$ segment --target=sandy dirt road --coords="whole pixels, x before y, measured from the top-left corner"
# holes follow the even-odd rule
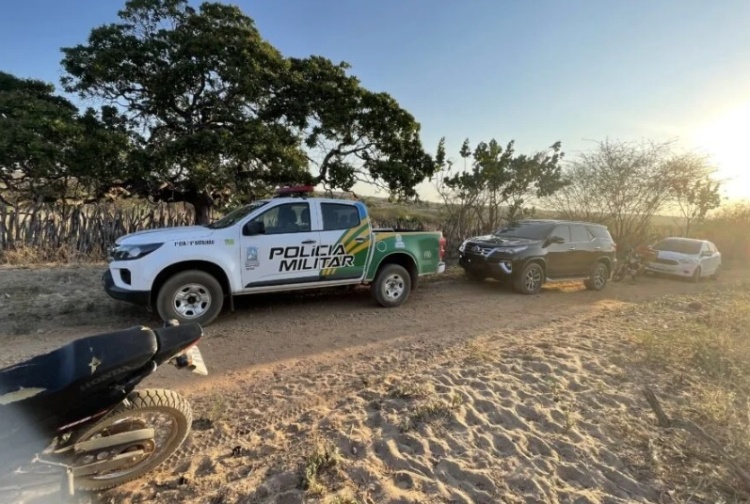
[[[286,367],[299,360],[344,358],[348,355],[375,351],[384,346],[397,347],[413,343],[458,341],[495,329],[527,329],[572,319],[603,307],[626,303],[641,303],[667,295],[700,292],[710,281],[695,285],[681,280],[646,277],[636,282],[610,283],[603,292],[589,292],[579,283],[550,284],[537,296],[522,296],[495,282],[476,284],[467,281],[455,270],[440,278],[423,281],[407,303],[398,309],[388,310],[374,305],[366,288],[343,292],[250,296],[238,298],[235,312],[224,314],[205,329],[205,336],[200,346],[211,372],[210,378],[197,377],[163,368],[147,381],[147,385],[174,387],[182,390],[210,387],[245,372],[261,372]],[[6,365],[80,337],[139,324],[158,325],[159,321],[144,310],[111,300],[102,291],[100,283],[101,267],[76,267],[72,268],[0,269],[0,336],[4,349],[0,365]],[[750,269],[726,271],[721,282],[735,282],[750,278]]]
[[[388,311],[372,304],[367,290],[243,298],[234,313],[225,315],[206,328],[201,348],[212,375],[203,378],[166,367],[141,385],[174,388],[186,394],[194,409],[193,433],[181,451],[155,471],[135,482],[95,497],[102,502],[224,503],[428,503],[561,502],[602,503],[656,502],[674,484],[662,481],[625,447],[623,424],[642,433],[652,430],[633,372],[617,360],[632,350],[619,325],[622,317],[647,324],[671,323],[686,316],[651,302],[668,297],[697,295],[748,283],[749,270],[732,270],[718,282],[691,283],[657,278],[611,284],[602,292],[588,292],[578,283],[550,285],[538,296],[521,296],[496,283],[471,284],[456,274],[422,284],[405,306]],[[132,325],[158,323],[145,312],[108,300],[100,290],[98,268],[0,270],[0,336],[5,351],[0,364],[8,364],[88,334]]]

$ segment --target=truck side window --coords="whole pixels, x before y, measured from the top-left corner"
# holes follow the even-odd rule
[[[354,205],[330,203],[321,203],[321,207],[323,220],[323,231],[334,230],[340,230],[353,228],[359,226],[361,222],[358,209]]]
[[[265,234],[277,234],[307,232],[311,231],[309,203],[292,203],[290,204],[285,204],[274,207],[253,219],[253,221],[259,221],[263,222],[265,229]]]

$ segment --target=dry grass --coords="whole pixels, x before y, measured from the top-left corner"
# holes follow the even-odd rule
[[[127,206],[108,204],[69,206],[43,204],[35,204],[13,208],[0,205],[0,264],[21,265],[44,263],[63,263],[95,261],[104,259],[108,248],[122,235],[146,229],[188,225],[193,222],[192,208],[181,204],[164,204],[154,205],[141,202]]]
[[[402,432],[406,432],[415,429],[421,424],[425,424],[443,421],[449,418],[451,413],[455,411],[462,403],[462,397],[456,393],[451,393],[445,398],[432,398],[418,405],[404,418],[400,427]]]
[[[301,468],[301,485],[303,489],[311,495],[320,496],[324,495],[330,491],[329,485],[326,480],[332,476],[341,460],[341,455],[338,448],[330,444],[318,444],[305,459]]]
[[[22,266],[48,264],[69,264],[73,263],[80,264],[94,263],[101,262],[107,253],[100,247],[96,247],[87,252],[83,252],[70,245],[54,246],[47,245],[31,246],[22,244],[6,250],[0,250],[0,264],[11,266]]]
[[[638,313],[642,318],[659,321],[647,328],[642,321],[634,333],[639,350],[635,358],[636,365],[645,365],[651,376],[649,380],[657,383],[668,414],[694,422],[720,443],[732,457],[744,466],[750,465],[750,328],[750,284],[741,284],[734,287],[724,287],[691,299],[667,300],[653,304],[648,313]],[[715,502],[745,502],[736,492],[742,486],[725,463],[697,439],[678,432],[657,431],[655,436],[642,441],[652,470],[673,481],[681,479],[691,488],[693,502],[711,500]],[[666,315],[659,320],[659,311]]]

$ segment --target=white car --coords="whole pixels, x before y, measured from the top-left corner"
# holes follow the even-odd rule
[[[696,282],[705,277],[717,279],[721,265],[721,254],[713,243],[707,240],[673,237],[661,239],[651,248],[656,257],[647,264],[646,270],[650,272],[690,278]]]

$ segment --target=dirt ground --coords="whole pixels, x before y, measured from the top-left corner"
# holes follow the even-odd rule
[[[727,270],[720,282],[693,283],[652,277],[610,285],[603,292],[590,292],[577,283],[549,285],[537,296],[521,296],[492,281],[476,285],[453,273],[422,283],[407,304],[391,311],[375,306],[366,291],[246,297],[209,327],[200,346],[211,374],[206,378],[162,368],[142,387],[169,387],[185,393],[191,400],[197,422],[186,448],[156,473],[101,497],[111,502],[370,502],[375,503],[488,502],[664,502],[665,482],[646,480],[632,468],[608,420],[626,415],[642,421],[648,411],[626,371],[615,358],[630,350],[611,314],[647,305],[666,296],[691,296],[750,280],[750,270]],[[158,323],[149,313],[108,299],[100,287],[101,266],[68,268],[0,270],[0,335],[4,352],[0,365],[7,365],[79,337],[129,325]]]

